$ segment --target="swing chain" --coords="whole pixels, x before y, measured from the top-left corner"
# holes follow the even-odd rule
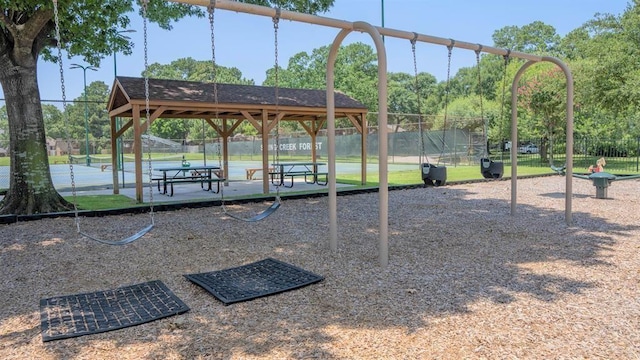
[[[511,50],[507,48],[505,56],[503,54],[504,64],[503,74],[502,91],[501,101],[500,120],[500,131],[501,145],[500,143],[501,148],[500,155],[502,161],[503,152],[504,148],[503,137],[503,132],[502,134],[503,127],[502,127],[505,122],[504,116],[505,102],[505,98],[507,79],[506,74],[507,76],[507,70],[510,57]]]
[[[210,27],[210,31],[211,35],[210,34],[212,57],[212,80],[214,84],[214,100],[217,105],[217,77],[216,60],[215,51],[214,18],[215,12],[216,0],[210,0],[210,3],[208,7],[208,15]]]
[[[415,89],[417,98],[418,118],[418,132],[420,135],[420,139],[421,153],[419,161],[421,164],[424,157],[427,162],[429,162],[428,158],[426,154],[425,145],[423,134],[423,128],[422,124],[423,120],[422,115],[420,98],[421,98],[418,76],[417,62],[416,49],[416,45],[418,34],[414,32],[414,37],[410,40],[412,49],[413,64],[414,68],[415,84]]]
[[[62,47],[59,22],[60,24],[58,4],[57,0],[53,0],[56,45],[57,49],[57,61],[59,65],[59,69],[61,85],[61,95],[63,107],[66,114],[68,105],[66,98],[66,89],[64,76],[62,52]],[[71,153],[71,151],[68,151],[68,158],[70,173],[72,200],[76,228],[78,233],[81,232],[77,204],[77,194],[74,170]],[[71,146],[70,134],[69,130],[68,121],[65,121],[65,125],[64,129],[65,133],[67,149],[70,150]]]
[[[483,128],[484,138],[483,136],[484,144],[483,146],[484,150],[484,157],[487,158],[489,154],[488,149],[488,127],[486,122],[484,118],[483,101],[482,83],[481,72],[480,58],[480,54],[482,50],[482,45],[478,44],[478,49],[475,50],[476,57],[478,84],[479,103],[480,109],[480,116],[483,123]]]
[[[207,9],[210,28],[211,51],[212,57],[212,70],[213,92],[214,101],[216,108],[216,121],[219,117],[219,111],[218,106],[219,102],[218,95],[217,70],[215,43],[215,14],[216,0],[210,0],[210,3]],[[223,168],[222,159],[222,141],[223,139],[220,133],[221,129],[217,129],[218,137],[216,155],[218,159],[218,165],[221,170]],[[224,200],[224,185],[220,189],[220,193],[221,205],[224,209],[225,205]],[[203,146],[207,146],[204,143]]]
[[[280,158],[279,153],[280,143],[279,134],[280,130],[279,107],[279,65],[278,60],[279,56],[278,51],[278,36],[279,22],[281,14],[281,8],[275,8],[276,13],[272,20],[273,20],[274,38],[274,51],[275,57],[274,64],[275,68],[274,70],[275,104],[275,114],[274,119],[276,122],[275,147],[275,162],[276,166],[280,166]],[[280,199],[280,187],[283,183],[276,185],[276,197],[279,202]]]
[[[145,109],[146,125],[145,132],[149,136],[151,126],[150,115],[150,99],[149,80],[148,57],[148,17],[147,10],[148,0],[142,0],[143,10],[143,37],[144,65]],[[151,161],[152,163],[151,152],[151,144],[150,137],[147,136],[147,171],[149,179],[149,197],[150,209],[151,223],[155,224],[154,211],[153,184],[152,180],[153,176]],[[141,149],[145,149],[143,145]]]
[[[455,40],[451,39],[450,38],[450,43],[447,47],[448,52],[447,69],[447,75],[445,89],[445,97],[444,120],[444,124],[446,124],[448,111],[447,112],[448,106],[448,101],[450,90],[450,77],[451,69],[452,51],[455,44]]]
[[[450,39],[450,43],[447,47],[447,73],[445,89],[445,102],[444,106],[443,127],[442,143],[441,148],[441,153],[438,159],[437,165],[439,165],[441,160],[444,156],[445,149],[446,143],[446,134],[448,115],[448,109],[450,90],[450,81],[451,68],[452,52],[455,44],[455,40]]]

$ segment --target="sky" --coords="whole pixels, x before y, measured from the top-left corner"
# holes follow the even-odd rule
[[[541,0],[531,1],[509,0],[335,0],[333,8],[320,16],[349,21],[364,21],[376,26],[381,26],[384,12],[384,27],[491,46],[493,32],[506,26],[523,26],[538,20],[552,26],[561,37],[593,18],[596,13],[622,14],[629,3],[625,0]],[[266,70],[274,66],[275,60],[273,25],[272,18],[217,9],[215,13],[215,39],[216,63],[223,66],[239,68],[245,78],[253,79],[258,86],[264,82]],[[168,64],[174,60],[186,57],[208,61],[212,60],[211,36],[208,18],[183,18],[169,31],[163,30],[150,22],[147,27],[148,63]],[[285,68],[290,57],[300,52],[310,53],[316,48],[331,45],[339,29],[282,20],[279,25],[278,38],[278,63]],[[131,28],[137,32],[126,33],[134,43],[133,55],[117,54],[117,74],[123,76],[140,76],[144,66],[144,51],[143,20],[136,14],[131,14]],[[447,47],[419,42],[416,46],[418,71],[431,73],[441,80],[446,79]],[[388,71],[414,73],[410,40],[385,37]],[[42,100],[61,100],[60,74],[58,65],[41,61],[38,65],[38,79]],[[65,88],[67,101],[83,96],[83,70],[69,68],[72,63],[87,65],[82,58],[68,59],[63,52]],[[87,85],[94,81],[103,81],[110,87],[114,79],[114,57],[104,58],[98,71],[86,71]],[[475,65],[474,51],[454,49],[452,59],[452,75],[459,68]],[[353,32],[347,36],[343,44],[361,42],[374,46],[369,35]]]

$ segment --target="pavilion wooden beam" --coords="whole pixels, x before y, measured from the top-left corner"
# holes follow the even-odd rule
[[[128,103],[121,106],[110,111],[109,112],[109,116],[113,116],[116,117],[123,113],[124,113],[131,110],[132,109],[132,105],[129,103]]]
[[[258,132],[262,134],[263,130],[263,124],[255,119],[249,112],[245,111],[241,111],[246,120],[250,122]]]
[[[147,131],[149,127],[156,119],[162,115],[162,113],[168,108],[165,106],[159,106],[151,115],[150,113],[148,122],[146,121],[142,124],[141,131],[143,133]],[[146,114],[145,117],[146,119]]]
[[[228,166],[229,162],[228,145],[228,139],[243,121],[244,120],[237,120],[232,123],[231,126],[228,126],[228,119],[222,119],[222,127],[217,124],[210,118],[206,118],[205,120],[218,134],[221,139],[222,144],[223,168],[223,172],[225,179],[225,186],[228,186],[229,180],[229,171]]]
[[[347,117],[357,130],[358,132],[362,133],[362,129],[363,129],[362,125],[362,121],[359,121],[355,116],[351,114],[347,114]]]

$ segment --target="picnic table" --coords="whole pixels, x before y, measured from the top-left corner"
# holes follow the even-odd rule
[[[320,166],[326,166],[326,163],[322,162],[290,162],[288,163],[282,163],[272,164],[272,167],[276,170],[269,173],[269,175],[273,184],[280,185],[291,188],[294,184],[294,177],[304,177],[305,183],[310,184],[327,185],[328,179],[328,171],[319,171]],[[291,180],[289,186],[284,182],[288,176]],[[323,177],[324,181],[321,180]]]
[[[204,185],[207,184],[206,190],[216,193],[220,192],[220,183],[226,179],[221,175],[219,166],[211,165],[190,165],[186,166],[179,166],[156,168],[152,170],[163,173],[161,177],[151,179],[157,182],[158,191],[165,195],[170,191],[169,196],[173,196],[174,190],[173,183],[200,183],[202,188],[205,189]],[[212,183],[216,183],[216,190],[213,190]]]

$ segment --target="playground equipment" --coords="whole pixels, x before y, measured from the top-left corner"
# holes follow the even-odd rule
[[[276,120],[279,118],[279,90],[278,71],[279,67],[278,60],[278,34],[280,15],[278,10],[273,18],[275,64],[274,69],[275,83],[274,87],[275,93],[275,117],[276,121],[275,150],[275,161],[274,166],[278,167],[280,162],[279,157],[279,133],[280,121]],[[280,187],[283,183],[275,184],[276,188],[276,193],[275,198],[271,205],[262,211],[250,217],[245,217],[233,212],[229,211],[226,206],[224,196],[224,185],[220,189],[220,194],[221,206],[225,214],[234,219],[247,222],[254,222],[262,220],[274,213],[281,205]],[[209,22],[211,34],[211,45],[212,57],[214,100],[216,107],[216,118],[219,118],[218,109],[218,94],[217,90],[215,42],[214,20],[215,14],[215,1],[211,0],[209,7],[208,5]],[[222,136],[219,136],[217,155],[220,167],[222,170]]]
[[[450,69],[453,45],[454,40],[448,47],[448,53],[447,76],[445,91],[445,105],[441,151],[437,164],[431,164],[426,153],[424,140],[424,136],[422,128],[422,113],[420,103],[421,98],[419,85],[417,65],[416,54],[416,41],[418,34],[414,32],[414,37],[411,41],[414,69],[415,85],[418,109],[418,132],[420,136],[421,152],[419,161],[422,179],[426,185],[433,186],[443,186],[446,182],[447,174],[445,165],[439,165],[440,160],[444,154],[446,129],[447,116],[448,98],[450,90]],[[422,161],[424,157],[425,162]]]
[[[589,174],[573,174],[573,177],[586,180],[591,180],[593,185],[596,189],[596,199],[604,199],[608,198],[608,189],[611,184],[615,181],[638,179],[640,178],[640,174],[624,175],[618,174],[614,174],[607,172],[602,171]]]
[[[70,176],[76,228],[78,233],[88,238],[101,243],[109,245],[124,245],[132,242],[140,238],[150,231],[155,226],[154,212],[152,174],[151,155],[148,151],[148,165],[150,209],[149,214],[151,223],[136,233],[124,239],[114,240],[103,239],[85,232],[81,230],[79,213],[77,203],[77,196],[73,163],[69,154],[69,168]],[[60,79],[63,107],[66,110],[67,105],[64,81],[64,77],[60,31],[57,0],[53,0],[54,12],[55,32],[57,48],[57,61],[59,65],[60,73]],[[146,1],[143,1],[144,47],[145,52],[144,61],[145,86],[146,108],[146,119],[148,125],[150,114],[148,107],[149,103],[148,71],[147,44],[147,10]],[[65,121],[65,134],[68,148],[71,148],[70,141],[69,121]],[[137,139],[136,146],[141,146],[141,139]],[[135,170],[141,172],[141,168]]]
[[[442,38],[420,34],[416,38],[415,33],[388,28],[376,27],[364,22],[352,22],[276,9],[236,1],[224,0],[211,1],[207,0],[171,0],[177,2],[205,7],[210,6],[220,9],[263,16],[273,17],[279,14],[281,19],[314,24],[341,29],[330,48],[327,63],[327,89],[327,124],[329,208],[329,227],[330,247],[332,251],[337,251],[337,196],[335,163],[336,159],[335,148],[335,95],[334,72],[337,53],[344,38],[353,31],[366,32],[373,40],[377,54],[378,72],[378,107],[379,145],[378,149],[379,163],[379,248],[379,261],[382,268],[388,265],[388,214],[387,101],[387,72],[386,51],[382,36],[409,40],[415,37],[417,41],[447,46],[451,44],[451,39]],[[570,69],[562,61],[553,57],[534,55],[512,50],[511,57],[528,60],[515,75],[512,84],[512,108],[511,139],[513,144],[517,144],[517,84],[527,68],[534,64],[545,61],[553,63],[563,70],[567,82],[566,93],[567,149],[573,149],[573,80]],[[511,149],[512,165],[511,190],[511,215],[515,215],[517,202],[517,150],[514,145]],[[509,54],[508,50],[455,40],[454,47],[470,50],[477,50],[503,56]],[[572,193],[572,181],[567,177],[565,196],[565,220],[569,225],[572,221],[571,209]],[[572,174],[572,163],[573,155],[571,151],[567,151],[567,174]]]

